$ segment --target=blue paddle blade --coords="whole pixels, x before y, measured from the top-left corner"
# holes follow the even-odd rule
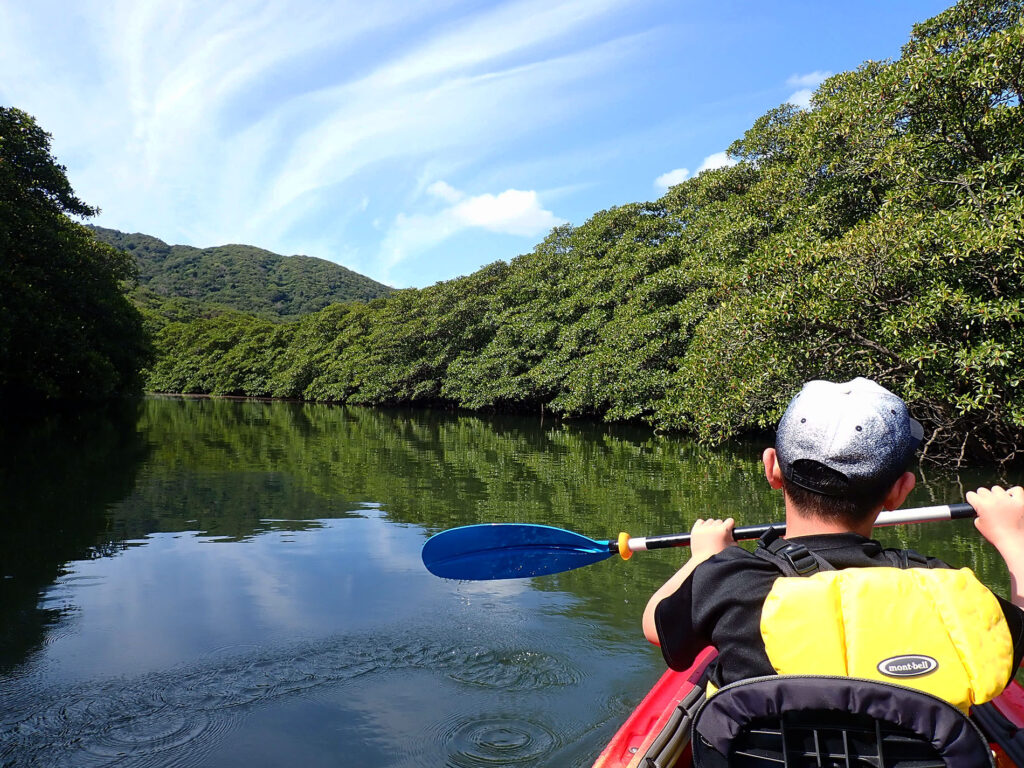
[[[480,524],[446,530],[431,537],[422,548],[422,559],[427,569],[433,574],[444,578],[464,580],[486,580],[530,577],[563,572],[604,560],[613,554],[608,541],[600,542],[570,531],[549,526],[525,524]]]

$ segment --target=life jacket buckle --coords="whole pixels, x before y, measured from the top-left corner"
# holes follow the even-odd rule
[[[760,537],[755,554],[774,563],[788,576],[804,576],[812,574],[823,568],[831,568],[828,564],[823,564],[802,544],[785,540],[775,528],[771,528]],[[791,568],[794,573],[787,573]]]
[[[790,542],[778,552],[788,560],[798,575],[802,576],[813,573],[819,569],[819,564],[817,560],[806,547],[797,543]]]

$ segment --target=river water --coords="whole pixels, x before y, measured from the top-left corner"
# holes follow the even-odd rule
[[[58,414],[3,424],[5,451],[0,477],[0,766],[409,766],[492,767],[587,766],[664,667],[659,653],[644,641],[638,624],[647,597],[681,564],[682,551],[639,554],[627,563],[616,558],[568,573],[519,581],[459,582],[433,578],[422,566],[419,552],[428,535],[452,526],[483,522],[532,522],[564,527],[598,538],[682,531],[700,516],[733,514],[742,525],[781,519],[781,498],[763,482],[756,443],[714,451],[648,431],[517,418],[374,410],[276,402],[153,398],[100,413]],[[878,532],[886,544],[911,547],[975,569],[992,588],[1006,594],[1006,568],[969,522],[926,524]],[[908,503],[912,506],[960,500],[963,490],[993,479],[928,473]]]

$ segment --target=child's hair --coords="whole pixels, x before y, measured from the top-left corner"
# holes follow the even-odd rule
[[[888,494],[890,486],[867,493],[835,495],[827,495],[815,492],[802,487],[783,478],[783,491],[793,505],[802,512],[822,520],[854,526],[866,521],[878,508]]]

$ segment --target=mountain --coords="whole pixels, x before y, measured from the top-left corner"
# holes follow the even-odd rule
[[[355,300],[367,301],[390,294],[394,289],[330,261],[306,256],[284,256],[252,246],[235,244],[201,249],[182,245],[170,245],[152,236],[92,226],[92,230],[99,240],[135,256],[139,270],[140,294],[182,299],[241,311],[275,319],[291,319],[317,311],[331,304]]]

